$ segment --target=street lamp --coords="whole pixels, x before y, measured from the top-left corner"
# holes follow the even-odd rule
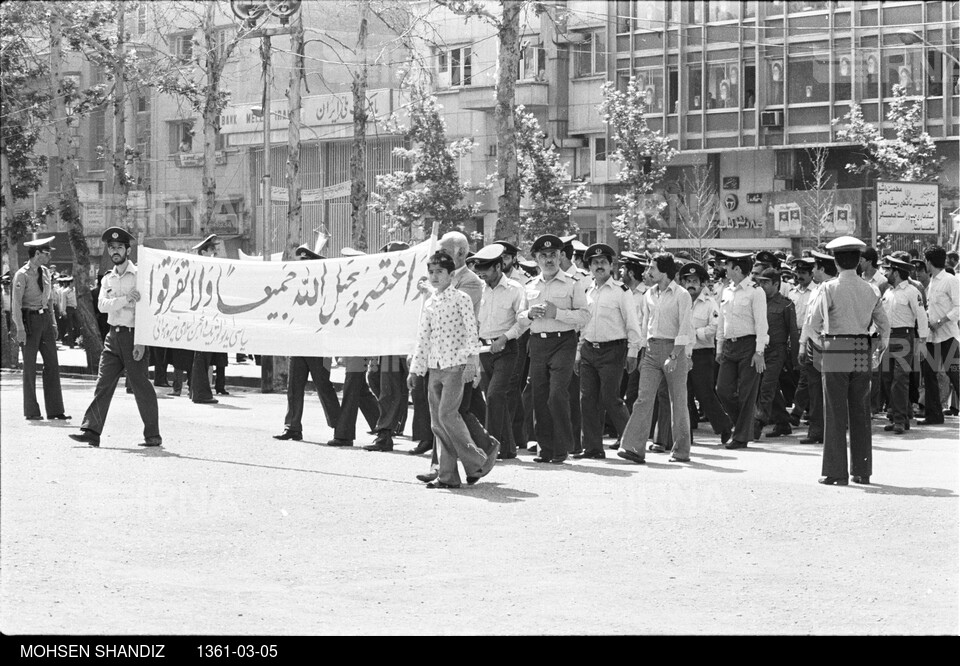
[[[944,48],[932,44],[926,40],[916,32],[912,30],[904,28],[897,31],[896,33],[901,42],[905,45],[911,46],[912,45],[923,44],[940,52],[945,55],[960,67],[960,60]]]

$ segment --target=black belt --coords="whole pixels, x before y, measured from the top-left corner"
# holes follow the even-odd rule
[[[727,342],[735,343],[739,341],[746,340],[755,340],[757,335],[745,335],[737,337],[729,338],[725,338],[724,341]]]
[[[895,327],[890,329],[891,331],[892,332],[897,331],[901,331],[912,332],[915,330],[914,327]]]
[[[119,325],[111,325],[111,329],[119,331],[128,331],[132,332],[134,331],[134,327],[123,326]]]
[[[867,334],[824,334],[824,339],[870,339],[871,336]]]
[[[585,339],[584,343],[596,349],[612,346],[626,344],[627,340],[625,339],[619,339],[615,340],[602,342],[592,342]]]
[[[26,308],[21,308],[22,314],[44,314],[50,309],[48,308],[32,309]]]
[[[572,330],[567,331],[553,332],[531,332],[531,337],[548,338],[558,338],[570,335],[575,335],[576,332]]]

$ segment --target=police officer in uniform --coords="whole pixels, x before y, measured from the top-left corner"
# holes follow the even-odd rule
[[[585,293],[590,286],[589,273],[582,268],[582,261],[578,263],[574,262],[577,247],[581,247],[584,252],[586,248],[577,238],[575,234],[561,237],[563,244],[560,260],[560,269],[576,282]],[[575,371],[571,376],[571,382],[568,393],[571,402],[570,411],[573,436],[573,453],[580,453],[582,449],[582,418],[580,400],[581,391],[580,390],[579,376]]]
[[[559,237],[548,233],[537,238],[530,249],[542,272],[525,285],[528,309],[520,314],[519,322],[530,327],[530,369],[533,392],[536,435],[540,448],[540,455],[533,460],[542,463],[562,463],[573,450],[574,439],[571,421],[569,389],[576,355],[577,330],[585,324],[590,314],[582,287],[560,269],[563,243]]]
[[[583,452],[574,454],[574,458],[605,458],[602,441],[605,414],[611,420],[619,438],[622,436],[630,415],[618,393],[625,368],[628,374],[635,371],[642,340],[636,306],[629,287],[613,278],[616,253],[609,245],[598,243],[587,248],[584,253],[584,265],[589,267],[593,275],[593,281],[586,294],[590,317],[581,331],[576,366],[580,378]]]
[[[284,430],[281,434],[272,436],[278,440],[302,441],[302,420],[305,391],[308,376],[312,376],[325,416],[328,427],[335,428],[340,415],[340,403],[335,389],[330,380],[330,359],[318,357],[305,357],[295,356],[290,358],[287,394],[287,410],[284,421]],[[300,261],[322,260],[326,258],[314,252],[307,246],[302,245],[295,250],[295,258]]]
[[[751,279],[752,260],[750,253],[713,250],[719,260],[723,261],[726,275],[730,282],[721,292],[720,311],[717,332],[717,358],[720,365],[716,389],[722,405],[734,424],[733,440],[723,445],[729,449],[745,448],[751,438],[760,381],[765,368],[764,352],[769,340],[765,293]]]
[[[797,353],[799,333],[797,329],[794,303],[780,292],[781,282],[779,270],[767,268],[753,279],[763,289],[767,300],[767,315],[769,342],[764,352],[765,367],[761,380],[753,435],[755,440],[760,439],[763,426],[769,423],[774,423],[774,427],[767,437],[776,437],[792,433],[783,395],[780,388],[782,370]]]
[[[811,314],[819,305],[819,299],[824,284],[836,279],[838,271],[832,255],[812,250],[811,255],[815,262],[812,278],[817,285],[810,298],[805,321],[801,329],[799,344],[802,354],[806,354],[807,362],[805,366],[808,377],[810,424],[807,436],[799,440],[801,444],[823,443],[824,431],[824,401],[822,377],[822,340],[817,330],[812,327]]]
[[[850,438],[850,469],[854,483],[869,484],[872,471],[872,446],[870,388],[873,359],[869,329],[872,324],[876,329],[879,353],[887,347],[889,336],[889,322],[877,289],[857,276],[860,253],[867,245],[855,237],[844,236],[827,243],[827,249],[832,251],[839,271],[838,279],[823,283],[816,305],[810,314],[812,329],[823,333],[823,384],[825,413],[824,448],[821,483],[827,485],[848,485],[847,442],[846,432],[849,424]]]
[[[803,257],[792,260],[797,283],[789,290],[788,297],[794,302],[798,331],[801,330],[806,319],[808,305],[815,286],[812,281],[812,272],[816,261],[812,258]],[[809,405],[809,398],[808,375],[806,368],[808,362],[804,347],[804,342],[798,342],[798,362],[795,368],[796,380],[796,389],[794,395],[792,412],[790,418],[792,425],[799,426],[801,417]]]
[[[42,420],[36,394],[36,359],[38,350],[43,360],[43,387],[45,411],[49,420],[69,420],[70,416],[65,415],[59,374],[59,365],[56,345],[58,331],[53,309],[54,292],[52,278],[46,266],[49,262],[54,236],[25,242],[29,256],[28,262],[14,274],[11,298],[11,314],[17,342],[22,347],[23,361],[22,381],[23,391],[23,413],[27,420]]]
[[[112,398],[122,372],[126,374],[128,386],[132,389],[143,424],[144,441],[139,446],[154,447],[162,445],[159,427],[157,396],[148,376],[148,356],[145,346],[134,342],[135,307],[141,296],[137,288],[137,268],[129,258],[131,235],[120,227],[111,227],[104,232],[102,240],[114,266],[102,279],[97,308],[107,314],[110,328],[105,340],[100,360],[98,376],[93,400],[84,415],[80,434],[69,434],[70,439],[98,448]]]
[[[883,305],[890,324],[890,342],[883,359],[884,375],[889,378],[889,402],[892,422],[883,429],[900,435],[910,429],[911,406],[909,396],[910,374],[917,344],[924,344],[928,334],[928,322],[921,295],[907,279],[912,265],[889,256],[884,259],[883,272],[890,286],[883,294]]]

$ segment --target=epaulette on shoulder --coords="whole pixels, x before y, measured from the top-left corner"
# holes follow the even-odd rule
[[[621,283],[619,286],[620,286],[621,290],[625,292],[629,292],[631,291],[629,287],[626,285]]]

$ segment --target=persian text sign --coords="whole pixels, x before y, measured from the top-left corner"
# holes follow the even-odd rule
[[[405,251],[312,261],[258,262],[211,258],[140,247],[137,284],[142,296],[136,310],[135,340],[138,344],[196,350],[291,356],[356,356],[407,355],[413,351],[423,297],[418,288],[419,278],[427,276],[426,263],[431,247],[429,240]]]
[[[877,213],[878,233],[937,233],[939,216],[939,186],[935,183],[891,182],[877,181]]]

